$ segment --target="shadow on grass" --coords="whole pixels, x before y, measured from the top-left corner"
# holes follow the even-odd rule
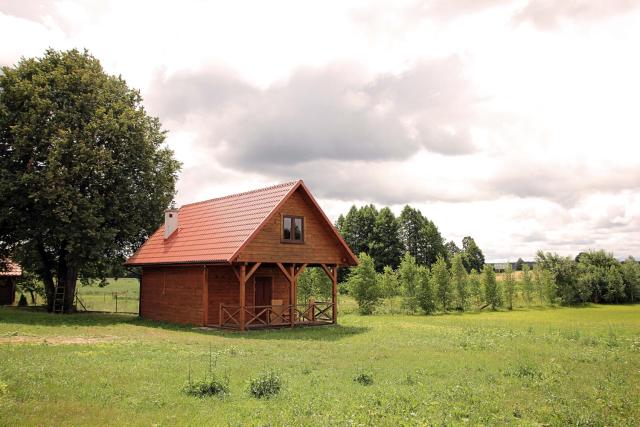
[[[143,319],[134,314],[126,314],[91,312],[79,312],[72,314],[58,314],[48,313],[41,309],[32,308],[0,307],[0,323],[58,327],[62,326],[71,327],[102,327],[122,325],[128,325],[153,328],[186,333],[232,338],[268,340],[289,340],[334,341],[366,332],[369,327],[334,325],[287,327],[278,329],[254,330],[243,332],[194,327],[193,325],[182,325]],[[141,334],[145,333],[141,329]]]

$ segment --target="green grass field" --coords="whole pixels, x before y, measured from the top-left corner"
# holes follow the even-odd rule
[[[200,330],[139,320],[135,316],[108,314],[55,315],[0,307],[0,425],[95,425],[99,424],[168,425],[389,425],[460,424],[636,425],[640,415],[640,306],[630,306],[596,306],[585,308],[555,308],[432,316],[376,316],[342,315],[337,326],[237,333]],[[217,356],[216,371],[230,375],[231,394],[224,398],[194,398],[182,393],[190,368],[195,379],[203,376],[211,353]],[[248,378],[269,368],[274,368],[286,379],[283,393],[269,400],[257,400],[247,393]],[[361,371],[371,371],[375,383],[366,387],[352,380]]]

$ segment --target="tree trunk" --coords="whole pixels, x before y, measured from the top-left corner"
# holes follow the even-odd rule
[[[55,286],[52,274],[53,264],[48,253],[46,251],[42,243],[38,243],[37,247],[40,260],[42,268],[40,274],[44,284],[47,309],[48,313],[53,311],[54,294],[55,292]]]
[[[63,245],[58,254],[58,270],[57,272],[58,286],[64,286],[64,290],[63,313],[71,313],[75,311],[74,302],[77,278],[78,274],[77,269],[73,263],[70,263],[70,256]]]
[[[69,267],[67,271],[67,276],[66,280],[64,284],[65,288],[64,309],[64,313],[70,313],[75,312],[76,306],[75,308],[74,302],[76,290],[77,279],[78,275],[77,268],[73,267]]]

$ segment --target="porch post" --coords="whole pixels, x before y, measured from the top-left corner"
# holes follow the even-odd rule
[[[245,330],[245,295],[246,273],[246,267],[244,264],[240,266],[239,278],[240,286],[239,295],[240,293],[240,330],[243,331]]]
[[[332,282],[332,321],[334,324],[337,323],[337,275],[338,267],[337,265],[333,268],[331,276]]]
[[[206,265],[203,265],[202,286],[202,293],[203,315],[203,326],[207,326],[209,323],[209,308],[208,285],[208,269]]]
[[[296,265],[292,263],[289,269],[289,319],[292,328],[295,324],[296,304],[296,292],[295,288],[296,278],[295,280]]]

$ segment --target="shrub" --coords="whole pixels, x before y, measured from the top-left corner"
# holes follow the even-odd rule
[[[262,373],[250,380],[249,387],[249,393],[254,397],[259,399],[262,398],[268,398],[279,394],[283,387],[283,381],[280,375],[274,371],[270,370]]]
[[[29,306],[26,298],[24,294],[21,294],[18,302],[18,306],[23,307]]]
[[[186,394],[193,396],[202,398],[210,396],[223,396],[229,393],[229,381],[228,377],[219,378],[215,375],[211,378],[206,378],[195,382],[189,381],[184,390]]]
[[[358,383],[362,385],[367,386],[372,385],[374,381],[373,379],[373,375],[371,372],[365,371],[361,371],[354,377],[353,381]]]

